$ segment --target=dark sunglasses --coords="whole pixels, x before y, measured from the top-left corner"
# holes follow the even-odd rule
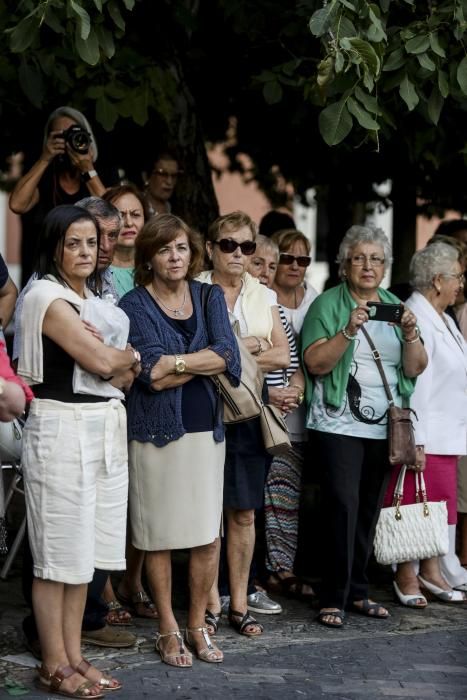
[[[312,258],[309,256],[296,256],[289,254],[281,253],[279,259],[279,264],[288,265],[293,264],[295,260],[298,266],[305,268],[309,266],[311,262]]]
[[[243,255],[253,255],[256,250],[256,242],[247,240],[240,243],[231,239],[224,238],[219,240],[214,241],[213,243],[219,245],[221,252],[226,253],[233,253],[239,246]]]

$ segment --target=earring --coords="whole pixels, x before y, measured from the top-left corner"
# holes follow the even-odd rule
[[[146,268],[148,271],[153,269],[152,268],[152,267],[150,263],[147,263],[146,266]]]

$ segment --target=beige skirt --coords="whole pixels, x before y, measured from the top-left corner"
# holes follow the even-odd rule
[[[458,466],[457,497],[457,509],[459,513],[467,513],[467,456],[462,456],[458,461]]]
[[[225,443],[215,443],[212,432],[189,433],[161,448],[149,443],[134,441],[129,442],[129,498],[132,541],[136,548],[146,551],[157,551],[190,548],[213,542],[220,532],[222,511]]]

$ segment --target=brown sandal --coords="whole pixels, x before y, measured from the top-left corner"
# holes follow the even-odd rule
[[[102,674],[100,679],[94,682],[94,684],[99,686],[103,691],[114,691],[122,689],[122,683],[116,679]],[[90,663],[83,657],[80,663],[75,667],[75,671],[76,671],[86,678],[91,682],[93,682],[88,677],[89,670],[94,666]]]
[[[158,619],[158,613],[155,605],[144,590],[142,590],[129,596],[123,594],[118,591],[116,593],[117,598],[123,605],[131,610],[134,616],[142,618],[154,619]]]
[[[108,612],[106,616],[106,620],[107,624],[114,626],[129,626],[132,622],[132,617],[130,612],[123,607],[121,603],[117,600],[113,600],[106,603]]]
[[[98,693],[94,694],[90,691],[94,688],[97,690],[98,684],[87,681],[83,683],[74,691],[67,691],[59,688],[64,680],[78,672],[70,666],[62,667],[57,668],[54,673],[50,673],[43,665],[40,667],[36,667],[39,676],[37,680],[36,685],[42,690],[66,697],[75,698],[90,698],[95,699],[104,697],[103,693]]]

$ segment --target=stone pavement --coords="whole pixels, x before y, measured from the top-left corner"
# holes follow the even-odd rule
[[[154,625],[149,621],[139,619],[131,629],[138,635],[138,646],[132,649],[116,650],[86,646],[85,654],[104,670],[110,670],[124,682],[124,688],[115,696],[120,700],[155,697],[159,700],[217,700],[254,698],[276,700],[308,698],[315,700],[375,700],[381,698],[433,698],[451,700],[467,700],[467,603],[457,606],[431,602],[426,611],[412,611],[393,603],[388,573],[371,593],[377,600],[389,605],[392,617],[387,620],[371,620],[358,614],[348,614],[345,627],[338,630],[327,629],[315,622],[316,611],[303,603],[281,599],[285,612],[278,616],[260,616],[266,631],[259,639],[248,639],[237,634],[222,620],[217,640],[225,655],[224,664],[207,664],[194,659],[193,669],[173,669],[163,664],[153,650]],[[22,697],[33,700],[55,697],[35,689],[33,684],[35,660],[25,650],[22,639],[20,623],[26,612],[22,599],[18,572],[14,571],[8,581],[0,583],[0,697],[8,697],[5,683],[20,683],[31,691]],[[179,618],[181,628],[185,620],[181,611]]]

